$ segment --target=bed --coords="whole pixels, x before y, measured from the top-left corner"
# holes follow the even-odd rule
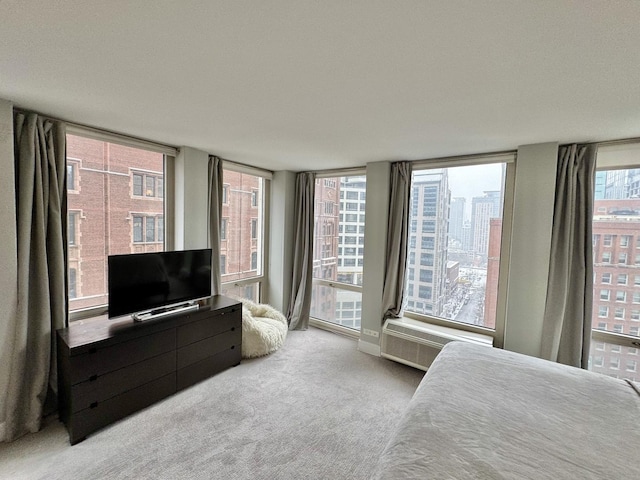
[[[393,480],[422,479],[640,479],[640,386],[633,383],[503,350],[460,342],[451,342],[444,347],[421,382],[405,413],[378,461],[373,478]]]

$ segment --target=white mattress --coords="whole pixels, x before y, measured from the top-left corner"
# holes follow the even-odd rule
[[[380,458],[373,478],[394,480],[423,479],[640,479],[640,395],[629,382],[511,352],[454,341],[444,347],[421,382],[399,425]]]

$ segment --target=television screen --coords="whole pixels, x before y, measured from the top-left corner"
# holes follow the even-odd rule
[[[211,249],[201,249],[197,250],[173,251],[108,256],[108,289],[109,301],[108,314],[109,318],[155,309],[210,296],[211,292],[211,283],[212,253]]]

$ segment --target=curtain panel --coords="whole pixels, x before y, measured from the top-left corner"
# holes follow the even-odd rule
[[[220,255],[221,242],[221,225],[223,194],[223,160],[215,156],[210,156],[208,166],[208,217],[209,221],[208,238],[208,245],[212,250],[212,259]],[[221,277],[220,268],[217,262],[212,262],[212,295],[216,295],[221,293]]]
[[[1,440],[10,441],[24,434],[39,431],[48,392],[56,390],[55,332],[66,325],[66,170],[65,125],[61,122],[45,119],[33,113],[14,113],[14,136],[17,242],[17,285],[18,297],[17,314],[9,328],[11,338],[7,344],[9,348],[2,356],[8,360],[2,367],[9,373],[5,384],[0,385],[0,404],[3,408]]]
[[[590,347],[593,295],[592,223],[593,215],[593,200],[596,154],[596,147],[574,145],[560,147],[559,152],[551,244],[550,266],[541,345],[541,356],[552,361],[587,369]]]
[[[292,288],[287,316],[290,330],[304,330],[308,328],[310,312],[312,288],[313,258],[314,212],[315,174],[310,172],[297,173],[296,179],[295,198],[295,209],[296,215],[294,227],[294,243],[293,248],[294,258]]]
[[[389,213],[389,227],[387,233],[387,252],[385,262],[385,273],[382,302],[383,322],[390,317],[399,318],[402,314],[405,289],[406,267],[410,213],[412,162],[394,162],[391,166],[391,187]]]

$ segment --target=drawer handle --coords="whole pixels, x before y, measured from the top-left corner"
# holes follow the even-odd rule
[[[235,349],[235,345],[232,345],[231,348],[232,350]]]
[[[89,408],[91,408],[92,409],[97,407],[98,406],[98,402],[94,402],[90,404]]]
[[[96,375],[92,375],[89,377],[89,381],[92,382],[96,380],[97,380],[98,376]]]
[[[231,331],[235,331],[235,327],[233,327],[232,326]]]

